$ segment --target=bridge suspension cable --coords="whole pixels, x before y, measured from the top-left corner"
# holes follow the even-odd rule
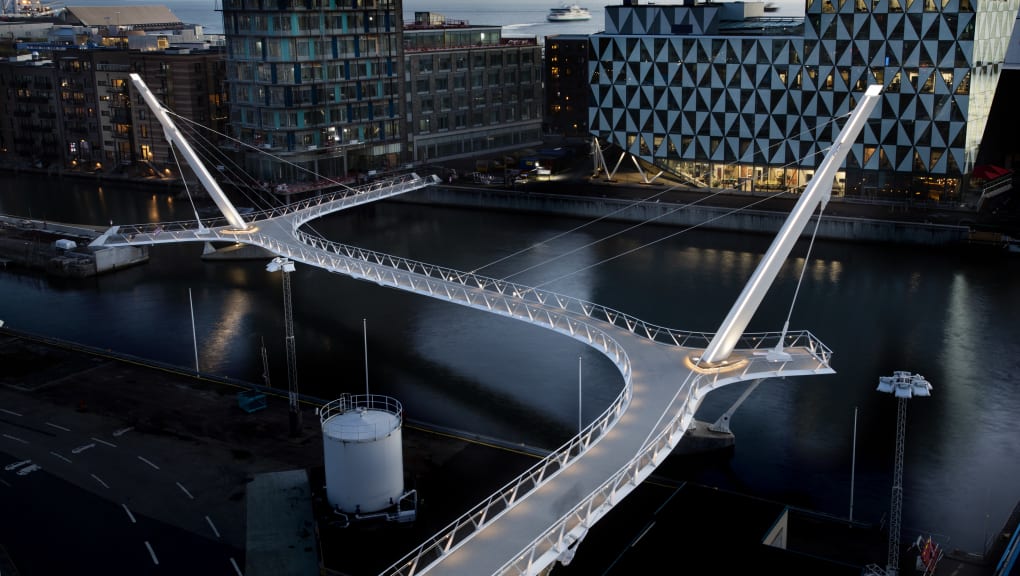
[[[618,254],[544,282],[532,283],[533,287],[544,287],[660,242],[756,206],[790,192],[789,189],[779,191],[717,216]],[[507,281],[532,270],[540,268],[574,253],[663,218],[726,193],[726,189],[720,189],[696,200],[670,209],[663,213],[565,252],[556,255],[512,273],[502,276],[501,280]],[[652,195],[627,204],[602,216],[533,244],[471,270],[473,274],[546,245],[550,242],[566,236],[639,205],[650,201],[679,188],[682,184],[675,184]],[[787,167],[806,162],[809,156],[805,156],[782,166]],[[817,156],[828,153],[829,147],[815,152],[810,156]],[[824,124],[835,123],[849,114],[828,120]],[[802,134],[810,132],[805,129]]]

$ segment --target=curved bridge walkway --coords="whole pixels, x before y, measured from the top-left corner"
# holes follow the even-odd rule
[[[258,246],[273,254],[334,272],[528,322],[579,340],[608,356],[623,376],[623,390],[610,406],[578,435],[390,567],[385,573],[406,576],[418,574],[480,575],[485,574],[542,574],[557,562],[568,563],[590,527],[653,472],[672,451],[686,431],[707,392],[728,384],[755,379],[834,373],[829,363],[831,352],[808,331],[747,334],[743,330],[815,207],[827,199],[835,173],[876,101],[880,87],[870,88],[817,170],[815,176],[717,334],[686,332],[652,325],[618,311],[556,293],[336,243],[300,229],[304,223],[340,209],[396,195],[436,183],[416,175],[301,202],[242,220],[223,194],[213,194],[229,223],[217,221],[112,227],[92,245],[147,245],[171,242],[232,242]]]
[[[232,242],[253,245],[292,260],[334,272],[528,322],[580,340],[605,354],[618,368],[625,384],[616,400],[580,434],[386,571],[393,574],[536,574],[557,561],[568,562],[574,547],[596,521],[654,471],[681,439],[706,393],[725,384],[761,378],[834,373],[829,366],[830,351],[808,332],[787,333],[782,343],[790,358],[777,362],[769,360],[766,353],[780,342],[781,333],[746,334],[725,365],[711,369],[697,369],[694,357],[708,346],[712,334],[680,331],[650,324],[615,310],[560,294],[337,243],[301,230],[301,224],[338,210],[411,191],[436,182],[411,176],[250,215],[249,228],[239,231],[222,220],[114,226],[94,242],[94,246],[141,245],[187,242]]]

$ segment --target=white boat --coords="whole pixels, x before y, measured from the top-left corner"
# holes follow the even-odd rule
[[[62,7],[55,8],[48,4],[44,4],[39,0],[3,0],[0,6],[0,20],[7,21],[19,21],[37,19],[42,20],[55,18],[63,12],[64,8]]]
[[[591,15],[587,8],[584,8],[576,4],[572,4],[551,8],[547,16],[547,20],[552,22],[571,21],[579,21],[591,19]]]

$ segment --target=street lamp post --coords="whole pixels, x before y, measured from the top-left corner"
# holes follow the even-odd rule
[[[893,376],[881,376],[877,391],[893,394],[897,399],[896,446],[889,529],[889,546],[885,576],[897,576],[899,571],[899,548],[902,499],[902,478],[905,447],[905,424],[907,400],[913,397],[927,397],[931,395],[932,386],[923,376],[905,371],[895,371]]]
[[[290,273],[294,271],[295,267],[292,261],[284,257],[276,257],[270,261],[266,268],[270,272],[283,271],[283,282],[285,321],[285,335],[288,376],[288,393],[290,417],[290,435],[295,436],[300,435],[301,423],[301,415],[298,403],[298,388],[295,353],[295,340],[293,324],[292,303],[290,285]]]

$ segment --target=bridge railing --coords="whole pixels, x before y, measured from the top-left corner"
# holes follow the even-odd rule
[[[619,366],[626,382],[624,391],[595,422],[552,454],[463,515],[389,568],[385,573],[403,576],[412,576],[440,559],[578,457],[610,429],[628,404],[631,396],[629,360],[625,352],[607,333],[587,323],[571,322],[567,318],[576,317],[605,322],[639,336],[675,346],[702,348],[710,341],[712,334],[669,329],[654,325],[607,307],[561,294],[338,243],[298,230],[294,236],[307,247],[281,244],[267,247],[300,261],[343,271],[351,276],[428,294],[506,315],[528,319],[594,344]],[[692,420],[702,397],[719,377],[706,379],[705,392],[697,391],[684,399],[676,418],[623,469],[544,534],[504,569],[506,573],[515,573],[522,566],[533,566],[536,561],[550,563],[582,535],[587,527],[648,475],[672,449]],[[751,358],[739,372],[764,363],[769,349],[795,347],[805,350],[819,367],[827,366],[832,352],[806,330],[791,333],[773,332],[744,335],[740,346]],[[478,300],[476,294],[490,292],[495,297]],[[778,373],[775,362],[768,362],[768,373]],[[549,308],[560,311],[555,318],[543,312]],[[593,328],[598,337],[576,332]],[[456,293],[447,288],[451,285],[464,287]],[[514,306],[514,302],[523,303],[524,312]],[[436,282],[416,280],[419,276]],[[396,278],[399,271],[405,278]]]
[[[422,262],[332,241],[298,229],[294,236],[301,242],[322,251],[392,269],[404,271],[479,290],[488,291],[513,300],[557,309],[565,313],[576,314],[604,322],[657,342],[684,348],[705,349],[715,333],[678,330],[653,324],[600,304],[542,289]],[[739,339],[736,348],[747,350],[766,350],[777,347],[800,346],[811,350],[827,363],[832,351],[808,331],[772,332],[746,333]],[[314,255],[308,254],[309,261],[321,264]],[[298,253],[287,255],[297,257]]]
[[[693,382],[685,382],[674,397],[674,403],[680,398],[680,403],[673,416],[660,430],[626,465],[535,539],[516,557],[502,566],[493,574],[504,575],[531,575],[544,572],[544,568],[571,554],[570,550],[584,537],[589,528],[606,515],[608,511],[651,475],[676,446],[693,421],[701,402],[709,392],[726,384],[758,377],[783,375],[785,365],[779,365],[763,356],[753,356],[738,372],[718,372],[695,375]],[[806,359],[801,352],[801,362],[791,371],[800,374],[828,368],[828,364],[819,362],[809,350]],[[681,394],[684,389],[690,389],[690,394]],[[672,411],[667,407],[664,413]]]
[[[632,394],[629,376],[622,392],[606,410],[579,434],[519,476],[508,483],[386,569],[381,573],[396,576],[413,576],[444,557],[476,532],[480,530],[585,453],[599,439],[607,433],[626,409]]]
[[[353,204],[361,204],[400,194],[436,182],[436,177],[422,178],[413,173],[373,182],[358,187],[338,190],[330,193],[314,196],[284,205],[250,213],[244,216],[246,223],[254,224],[260,221],[300,213],[302,217],[297,225]],[[129,242],[134,241],[149,243],[157,233],[164,237],[166,242],[194,240],[198,230],[222,228],[230,225],[225,217],[219,216],[195,220],[120,225],[117,233]],[[223,235],[213,230],[207,230],[210,237],[205,240],[236,241],[237,234]]]

